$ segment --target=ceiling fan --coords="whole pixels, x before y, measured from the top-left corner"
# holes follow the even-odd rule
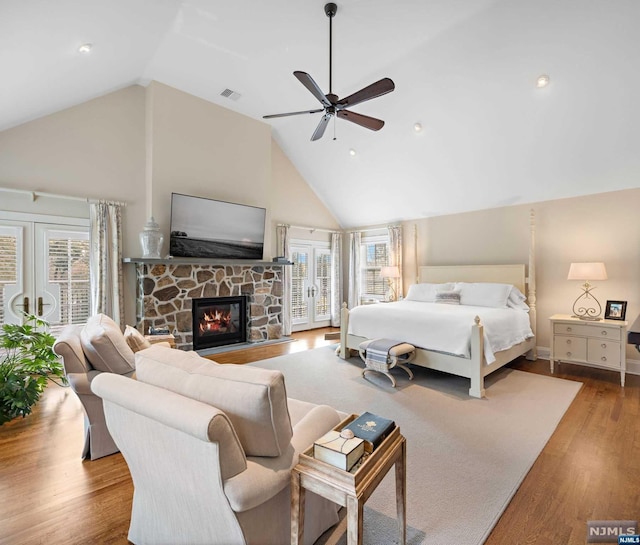
[[[319,140],[323,135],[328,124],[332,117],[337,116],[374,131],[380,130],[384,125],[384,121],[379,119],[356,113],[346,109],[371,99],[387,94],[395,89],[395,83],[389,78],[384,78],[342,99],[332,93],[332,20],[337,11],[337,4],[328,2],[324,7],[325,14],[329,17],[329,93],[325,95],[311,76],[304,71],[295,71],[294,76],[322,103],[322,108],[317,109],[262,116],[267,119],[296,115],[325,112],[312,136],[311,141]]]

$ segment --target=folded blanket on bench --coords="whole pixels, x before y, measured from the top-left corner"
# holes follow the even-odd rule
[[[381,338],[379,339],[375,339],[370,342],[366,349],[366,359],[378,363],[387,363],[390,350],[395,346],[403,344],[403,341],[392,340],[392,339]]]

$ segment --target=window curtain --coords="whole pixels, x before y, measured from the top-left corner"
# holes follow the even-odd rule
[[[342,242],[342,233],[334,232],[331,236],[331,323],[331,327],[340,327],[341,321],[341,306],[343,293],[342,286],[341,262]]]
[[[292,273],[291,268],[283,265],[282,270],[283,300],[282,309],[282,319],[283,335],[291,335],[291,313]],[[276,230],[277,238],[277,255],[286,257],[288,259],[290,258],[289,235],[289,225],[278,225]]]
[[[348,296],[348,308],[354,308],[360,304],[361,285],[360,278],[361,232],[350,232],[349,249],[349,263]]]
[[[402,248],[402,230],[401,226],[388,226],[389,238],[389,265],[398,267],[400,275],[398,279],[393,279],[394,291],[397,295],[397,300],[400,300],[403,296],[403,285]]]
[[[101,201],[90,203],[90,273],[91,295],[91,315],[102,313],[109,316],[124,329],[124,299],[122,257],[122,204]]]

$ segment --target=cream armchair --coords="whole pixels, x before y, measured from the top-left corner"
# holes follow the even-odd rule
[[[85,325],[75,325],[67,326],[58,337],[53,347],[54,352],[62,357],[65,372],[71,387],[81,401],[85,414],[85,441],[82,453],[82,458],[96,459],[119,451],[108,431],[104,416],[102,400],[91,391],[91,383],[100,373],[113,373],[129,377],[134,374],[134,353],[128,345],[118,325],[109,317],[103,314],[99,314],[90,318]]]
[[[283,376],[280,372],[244,366],[218,364],[200,357],[196,353],[152,347],[136,353],[136,381],[105,372],[92,381],[92,390],[103,399],[107,424],[130,469],[134,485],[133,505],[128,539],[135,544],[280,545],[290,542],[290,474],[300,452],[341,421],[341,414],[329,406],[312,404],[287,398]],[[305,543],[310,545],[327,529],[338,521],[336,504],[307,491],[305,519]]]

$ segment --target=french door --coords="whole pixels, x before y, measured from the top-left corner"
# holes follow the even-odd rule
[[[0,323],[22,323],[25,313],[33,314],[49,322],[53,334],[68,324],[86,322],[90,309],[89,251],[88,228],[83,220],[70,220],[69,224],[17,220],[0,218]]]
[[[292,241],[289,258],[293,262],[292,271],[292,286],[291,319],[292,331],[297,331],[330,326],[331,298],[331,256],[328,244],[311,241]]]

